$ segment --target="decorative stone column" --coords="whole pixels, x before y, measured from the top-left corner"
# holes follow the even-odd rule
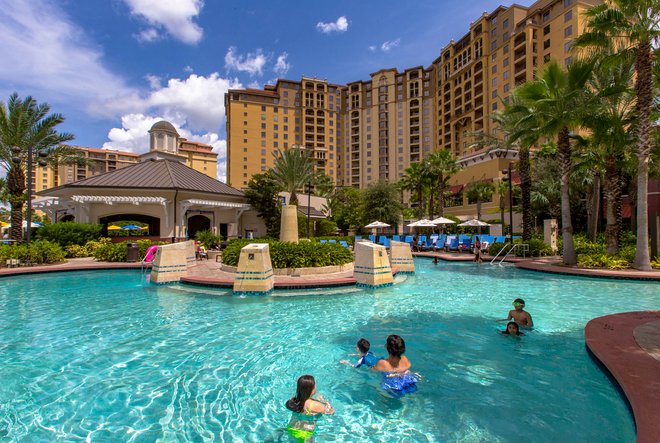
[[[242,248],[241,251],[233,288],[234,295],[265,295],[271,292],[274,286],[274,282],[273,271],[269,251],[269,245],[264,243],[260,244],[255,243],[251,243]]]
[[[281,208],[281,218],[280,241],[287,242],[298,243],[298,219],[297,215],[298,209],[296,205],[283,205]]]
[[[357,242],[354,247],[355,253],[355,258],[354,275],[358,285],[374,288],[393,285],[393,276],[387,252],[384,246],[368,242]]]
[[[390,241],[391,266],[397,269],[398,272],[407,273],[415,273],[415,268],[411,248],[408,243],[396,241]]]
[[[151,278],[151,282],[156,283],[168,283],[180,281],[180,278],[187,275],[187,268],[195,264],[196,259],[193,240],[169,245],[160,246],[152,263]]]
[[[554,254],[556,254],[558,250],[557,246],[558,228],[558,224],[556,219],[545,219],[544,222],[544,243],[548,244],[551,248]]]

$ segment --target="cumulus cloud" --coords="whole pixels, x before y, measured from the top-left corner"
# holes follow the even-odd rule
[[[241,55],[236,53],[236,47],[230,47],[225,57],[225,68],[229,71],[234,71],[247,72],[252,76],[256,75],[263,76],[263,68],[268,60],[268,56],[264,55],[262,49],[258,49],[253,53],[249,53],[246,55]]]
[[[388,52],[395,47],[399,45],[400,41],[400,38],[395,39],[397,40],[383,42],[380,48],[383,52]]]
[[[377,46],[371,45],[367,47],[369,48],[368,49],[372,52],[375,52],[377,48],[375,47]]]
[[[193,20],[199,15],[204,5],[204,0],[124,0],[130,10],[131,14],[145,20],[149,25],[148,29],[138,34],[137,38],[142,41],[153,41],[158,38],[158,30],[164,30],[173,37],[187,44],[197,44],[203,36],[203,31]]]
[[[317,30],[325,34],[329,34],[335,32],[339,33],[348,31],[348,22],[345,16],[341,16],[334,22],[325,23],[323,22],[318,22],[316,26]]]
[[[159,39],[160,35],[156,29],[154,28],[149,28],[142,31],[135,35],[135,37],[138,41],[142,42],[149,43],[153,42]]]
[[[281,76],[285,76],[291,68],[291,64],[287,62],[288,53],[284,52],[278,56],[274,67],[272,71]]]

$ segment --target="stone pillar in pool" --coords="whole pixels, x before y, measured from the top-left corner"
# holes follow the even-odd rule
[[[151,282],[156,283],[167,283],[180,281],[180,278],[186,276],[188,267],[195,264],[194,241],[187,241],[166,245],[160,246],[152,263],[151,278]]]
[[[355,255],[354,276],[357,282],[356,284],[375,288],[393,284],[393,276],[387,252],[384,246],[368,242],[357,242],[354,247]]]
[[[272,291],[274,286],[274,279],[268,244],[261,244],[253,243],[245,246],[241,250],[233,287],[233,293],[236,295],[265,295]]]
[[[298,207],[294,205],[283,205],[281,208],[281,218],[280,237],[280,241],[298,243]]]
[[[399,272],[406,273],[415,273],[415,268],[411,248],[408,243],[396,241],[390,241],[391,266]]]

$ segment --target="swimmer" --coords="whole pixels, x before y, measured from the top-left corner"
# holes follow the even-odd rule
[[[438,264],[438,256],[434,256],[433,263],[434,264]]]
[[[311,438],[315,431],[316,423],[317,418],[322,415],[331,415],[335,413],[334,409],[328,401],[319,394],[313,398],[317,391],[314,377],[310,375],[302,375],[297,382],[297,394],[286,402],[286,407],[293,412],[287,429],[289,434],[296,439],[296,442],[302,443],[310,441]]]
[[[518,336],[525,335],[524,333],[520,332],[518,323],[512,321],[507,324],[507,326],[506,330],[500,331],[501,334],[506,335],[511,335]]]
[[[532,318],[530,314],[524,310],[525,304],[524,300],[520,298],[516,298],[513,302],[514,309],[509,311],[508,317],[505,319],[496,320],[499,321],[508,321],[512,320],[516,322],[519,326],[529,328],[533,328],[533,323]]]
[[[399,398],[405,394],[412,393],[417,390],[416,384],[419,378],[418,375],[410,371],[411,364],[407,357],[403,355],[405,352],[405,342],[399,335],[391,335],[387,337],[386,348],[389,355],[387,359],[382,359],[375,365],[373,369],[384,373],[381,383],[381,388],[394,397]]]
[[[356,348],[359,358],[355,365],[353,365],[347,360],[340,360],[340,363],[350,365],[356,368],[358,368],[364,365],[372,369],[379,359],[370,351],[370,342],[362,337],[357,343]]]

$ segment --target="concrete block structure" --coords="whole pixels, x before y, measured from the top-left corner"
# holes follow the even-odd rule
[[[408,243],[396,241],[391,241],[390,247],[391,261],[391,266],[397,269],[398,272],[407,273],[415,273],[415,268],[411,248]]]
[[[297,206],[293,205],[285,205],[281,207],[281,218],[280,237],[280,241],[287,242],[298,243],[298,213]]]
[[[233,287],[233,291],[235,295],[264,295],[269,293],[273,290],[274,284],[274,279],[268,244],[261,244],[251,243],[242,248]]]
[[[355,244],[355,256],[354,275],[358,285],[361,285],[374,288],[391,285],[393,282],[393,276],[387,251],[384,246],[365,242],[359,242]]]
[[[190,263],[189,259],[192,250],[192,265],[195,261],[194,247],[192,241],[177,243],[170,245],[160,246],[152,263],[151,278],[151,282],[156,283],[166,283],[177,282],[187,274],[187,269]]]

